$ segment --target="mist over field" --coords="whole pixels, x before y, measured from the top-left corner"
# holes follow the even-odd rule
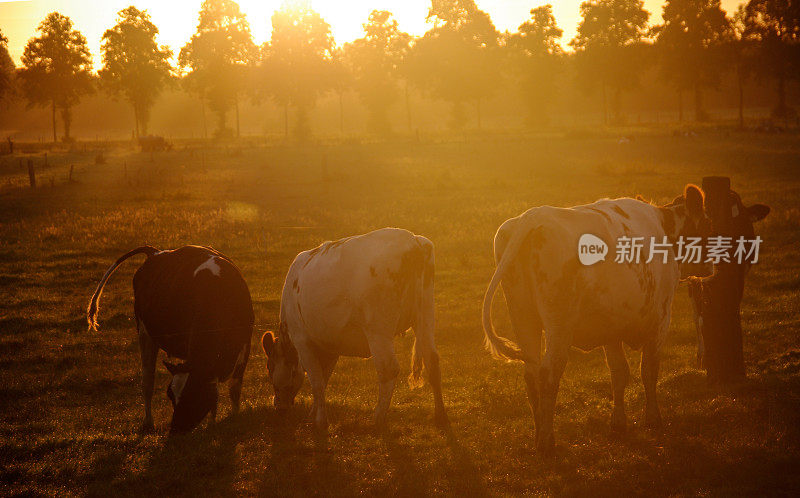
[[[245,10],[231,0],[206,0],[196,13],[196,31],[182,46],[163,46],[154,17],[134,6],[121,10],[93,55],[77,21],[51,12],[31,37],[18,64],[0,34],[0,489],[2,495],[391,495],[395,496],[620,495],[794,495],[800,490],[800,239],[799,10],[788,0],[752,0],[726,12],[717,0],[667,0],[659,18],[638,0],[593,0],[582,4],[575,36],[566,40],[550,5],[534,5],[516,30],[501,32],[473,0],[434,0],[430,6],[426,32],[404,33],[391,12],[375,9],[364,22],[364,32],[345,44],[333,38],[334,25],[306,2],[285,2],[272,14],[270,38],[257,45]],[[229,259],[248,285],[254,317],[238,413],[221,378],[217,411],[185,431],[175,431],[182,393],[197,370],[197,343],[182,356],[165,354],[169,337],[219,331],[216,325],[164,333],[144,321],[142,293],[134,309],[133,275],[166,251],[188,245],[208,246],[219,252],[188,270],[192,278],[230,276],[217,265]],[[385,424],[375,411],[389,375],[369,330],[350,342],[370,347],[364,359],[336,349],[336,337],[317,343],[288,328],[284,282],[298,296],[363,285],[356,271],[344,270],[319,288],[285,279],[297,254],[314,248],[300,268],[341,268],[370,259],[364,274],[426,302],[417,289],[433,290],[436,345],[446,419],[435,408],[431,355],[424,357],[423,387],[413,387],[414,341],[423,338],[421,321],[390,336],[399,367]],[[713,273],[680,280],[668,310],[644,265],[615,263],[613,241],[599,238],[605,222],[641,232],[640,213],[657,213],[654,235],[744,235],[761,240],[757,263],[716,265]],[[553,388],[555,349],[569,334],[523,318],[556,313],[607,333],[600,324],[631,324],[652,311],[669,326],[662,342],[633,329],[611,344],[563,348],[566,368]],[[405,252],[395,273],[386,246],[347,252],[349,237],[386,227],[403,228],[432,242],[430,275]],[[501,268],[506,274],[491,306],[493,327],[523,352],[538,342],[543,357],[504,362],[487,352],[481,307],[490,281]],[[519,235],[512,264],[500,265],[512,219],[539,205],[566,208],[617,198],[639,198],[540,215],[563,230]],[[572,241],[553,251],[577,213],[595,209],[590,241],[608,242],[608,255],[580,264]],[[341,300],[307,322],[320,323],[346,308],[360,319],[410,313],[404,300],[380,306],[365,290],[363,300]],[[277,370],[280,357],[295,357],[303,383],[291,407],[276,407],[286,374]],[[312,354],[340,356],[325,385],[326,426],[320,424]],[[106,282],[93,331],[90,300],[111,264],[130,250],[144,246]],[[157,346],[151,428],[146,417],[146,347],[150,339]],[[605,265],[629,272],[642,290],[612,273],[605,281],[569,280]],[[173,310],[156,301],[161,319],[206,317],[201,307],[187,314],[170,300]],[[177,297],[192,296],[196,288],[168,278],[165,286]],[[545,282],[554,294],[519,300],[518,288],[542,289]],[[650,374],[654,350],[660,359],[653,391],[644,386]],[[549,441],[546,404],[550,394],[556,399]],[[628,295],[643,306],[613,308]],[[701,208],[692,210],[692,193],[702,187]],[[599,302],[612,311],[598,317],[589,305]],[[418,280],[400,286],[407,273]]]

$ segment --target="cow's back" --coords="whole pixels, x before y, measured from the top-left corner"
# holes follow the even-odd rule
[[[403,300],[411,284],[410,280],[423,271],[426,257],[432,250],[432,243],[422,243],[413,233],[400,229],[389,228],[322,244],[314,249],[300,253],[291,266],[285,282],[281,302],[281,319],[296,330],[301,328],[313,342],[325,347],[342,349],[342,354],[369,356],[364,330],[365,324],[373,324],[379,320],[396,321],[395,328],[408,328]]]
[[[660,242],[664,234],[655,207],[632,199],[616,199],[570,208],[541,207],[532,209],[503,226],[496,237],[502,241],[519,223],[534,227],[519,254],[532,282],[539,311],[545,328],[569,330],[573,335],[573,344],[583,349],[590,349],[616,339],[621,339],[636,348],[664,327],[664,319],[669,320],[669,308],[678,280],[677,263],[672,259],[663,264],[659,258],[647,264],[650,236]],[[607,259],[588,266],[582,265],[578,257],[579,239],[585,234],[593,234],[608,244]],[[643,237],[645,245],[638,263],[618,263],[614,261],[617,240],[621,237]]]
[[[190,359],[192,364],[208,370],[208,375],[225,378],[230,375],[237,358],[251,337],[254,318],[249,290],[237,267],[226,257],[213,249],[196,246],[188,246],[172,251],[163,251],[151,257],[139,268],[134,276],[135,316],[145,325],[147,332],[161,349],[171,356],[183,359]]]

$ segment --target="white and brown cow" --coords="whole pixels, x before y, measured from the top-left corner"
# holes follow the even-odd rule
[[[99,298],[108,279],[120,264],[134,255],[144,254],[148,257],[133,277],[134,303],[143,374],[142,384],[145,412],[142,431],[148,432],[154,429],[151,408],[157,353],[163,349],[169,357],[179,359],[180,363],[163,362],[173,376],[167,392],[174,408],[170,432],[184,432],[196,427],[210,411],[212,424],[217,408],[217,383],[228,379],[233,412],[238,412],[244,372],[249,356],[254,317],[249,290],[238,268],[224,255],[209,247],[187,246],[173,250],[161,251],[149,246],[142,246],[123,255],[106,271],[91,300],[87,312],[90,329],[97,330]]]
[[[397,228],[385,228],[362,235],[326,242],[314,249],[300,253],[290,267],[282,291],[279,328],[276,336],[267,331],[261,342],[268,357],[268,372],[274,388],[274,404],[281,412],[291,405],[303,382],[303,371],[307,372],[313,395],[311,417],[318,430],[327,430],[325,388],[339,356],[372,357],[379,378],[379,398],[374,419],[377,426],[384,426],[399,369],[393,346],[394,337],[412,327],[415,334],[410,382],[412,386],[421,385],[423,361],[433,390],[436,422],[442,426],[447,423],[442,397],[439,358],[434,341],[434,246],[428,239]]]
[[[497,231],[494,242],[497,267],[486,292],[483,307],[483,323],[487,348],[497,357],[524,362],[526,387],[535,422],[537,448],[549,452],[554,447],[553,417],[558,387],[571,347],[587,350],[603,346],[611,375],[614,405],[611,423],[615,430],[625,429],[624,391],[630,375],[622,344],[642,350],[641,372],[646,396],[646,424],[660,427],[661,421],[656,398],[659,348],[663,345],[669,328],[671,303],[680,278],[680,269],[672,253],[665,263],[659,254],[648,264],[649,244],[642,252],[640,263],[617,263],[613,255],[619,237],[653,237],[660,243],[665,235],[672,240],[679,236],[702,236],[709,230],[703,209],[703,193],[697,186],[687,185],[684,195],[661,208],[635,199],[601,200],[595,203],[571,208],[537,207],[505,222]],[[497,336],[491,322],[491,302],[501,282],[517,342]],[[578,257],[579,238],[584,234],[593,234],[608,244],[611,256],[590,266],[582,265]],[[542,329],[545,335],[546,351],[540,365]]]

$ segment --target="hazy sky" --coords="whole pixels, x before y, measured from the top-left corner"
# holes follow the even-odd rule
[[[147,9],[160,31],[160,43],[169,45],[176,53],[195,31],[198,11],[202,0],[78,0],[70,1],[48,0],[0,1],[0,29],[9,40],[9,48],[12,56],[17,63],[28,39],[32,37],[37,26],[47,13],[56,10],[72,18],[76,28],[86,36],[97,66],[99,62],[100,39],[104,30],[113,25],[118,11],[132,3],[142,9]],[[362,36],[362,25],[372,9],[384,9],[393,12],[399,23],[401,29],[415,35],[421,35],[431,27],[424,22],[431,0],[311,0],[311,4],[330,24],[337,43],[347,42]],[[564,31],[564,45],[574,36],[579,19],[579,6],[582,0],[475,0],[479,7],[489,13],[499,31],[513,31],[528,18],[530,9],[551,2],[558,23]],[[271,31],[270,15],[282,4],[284,0],[242,0],[238,2],[248,17],[255,40],[259,44],[268,39]],[[663,0],[645,0],[645,7],[652,13],[651,23],[660,23]],[[730,12],[741,0],[722,0],[723,7]]]

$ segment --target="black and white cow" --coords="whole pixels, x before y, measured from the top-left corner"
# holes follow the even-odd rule
[[[154,430],[151,408],[156,361],[159,349],[164,350],[169,357],[179,359],[179,363],[163,362],[173,376],[167,393],[173,404],[174,410],[170,432],[188,431],[196,427],[210,411],[213,424],[217,407],[217,383],[228,380],[233,412],[238,412],[244,372],[249,356],[254,317],[249,290],[238,268],[225,256],[212,248],[196,246],[187,246],[173,250],[160,251],[150,246],[142,246],[123,255],[106,271],[90,302],[87,313],[90,329],[97,330],[98,306],[100,297],[107,280],[120,264],[134,255],[144,254],[148,257],[133,277],[135,311],[143,374],[142,386],[145,410],[142,432]]]
[[[276,337],[268,331],[261,341],[268,358],[268,371],[274,390],[274,404],[279,411],[292,404],[303,382],[303,371],[307,372],[313,395],[312,419],[319,430],[326,431],[328,423],[325,408],[325,388],[339,356],[372,357],[379,378],[379,399],[375,414],[375,425],[382,426],[385,422],[399,369],[393,346],[393,338],[410,328],[414,328],[415,338],[410,385],[421,385],[423,361],[433,390],[435,406],[435,420],[440,426],[447,423],[442,397],[439,358],[434,341],[434,246],[429,240],[402,229],[386,228],[361,235],[325,243],[296,257],[287,274],[281,297],[280,324]]]
[[[641,371],[646,397],[646,423],[652,426],[661,426],[656,394],[659,354],[669,329],[671,305],[680,277],[680,268],[672,252],[666,260],[660,255],[648,263],[648,250],[642,251],[640,262],[615,262],[613,257],[590,266],[581,265],[578,255],[579,240],[583,234],[594,234],[613,249],[621,237],[653,237],[660,243],[665,236],[674,241],[677,236],[706,236],[710,226],[703,210],[703,193],[697,186],[687,185],[684,195],[665,206],[659,207],[634,199],[601,200],[592,204],[569,208],[537,207],[505,222],[497,231],[494,242],[497,267],[486,292],[483,307],[483,323],[487,348],[497,357],[524,362],[527,393],[535,421],[537,448],[548,452],[554,447],[553,418],[558,386],[572,346],[585,350],[603,347],[611,375],[614,405],[611,423],[616,430],[625,429],[624,391],[629,378],[629,369],[622,344],[642,350]],[[494,294],[501,282],[517,343],[498,336],[491,324],[491,305]],[[542,329],[545,335],[546,351],[540,364]]]

